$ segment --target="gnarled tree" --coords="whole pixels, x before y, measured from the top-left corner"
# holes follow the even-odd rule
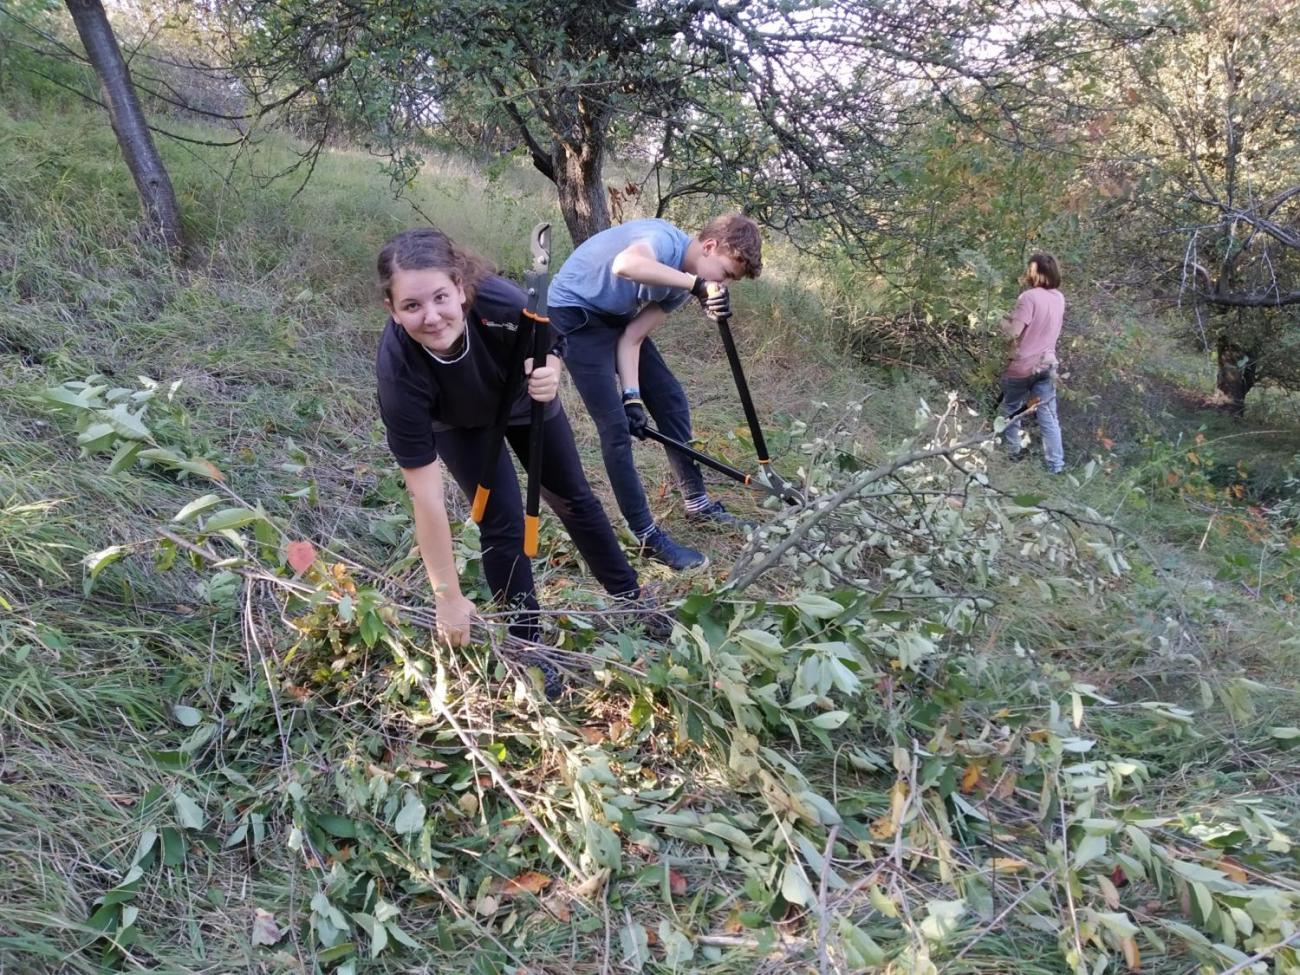
[[[771,224],[784,225],[796,218],[831,220],[854,235],[880,216],[880,170],[908,120],[907,102],[921,92],[947,103],[954,90],[982,95],[1011,117],[1030,94],[1030,78],[1041,68],[1069,55],[1065,24],[1026,21],[1023,5],[1007,0],[950,0],[919,7],[883,0],[670,0],[639,4],[631,0],[565,0],[544,4],[514,0],[418,0],[226,0],[220,4],[238,42],[231,55],[259,103],[278,102],[310,81],[309,95],[349,125],[367,125],[400,158],[408,135],[446,123],[448,106],[465,104],[467,91],[509,122],[536,169],[554,182],[567,228],[576,242],[610,225],[603,173],[611,151],[641,157],[661,193],[660,204],[693,193],[717,193],[753,201],[752,209]]]

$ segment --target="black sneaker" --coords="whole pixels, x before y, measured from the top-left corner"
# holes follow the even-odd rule
[[[1007,459],[1013,463],[1019,463],[1028,459],[1029,455],[1029,451],[1026,449],[1022,449],[1015,452],[1007,452]]]
[[[662,528],[655,526],[641,542],[641,551],[650,558],[663,564],[676,571],[683,571],[702,568],[708,564],[708,559],[704,554],[675,542]]]
[[[705,508],[694,511],[687,511],[686,518],[688,522],[698,522],[740,528],[751,528],[755,526],[754,522],[729,513],[721,502],[714,500],[710,500]]]

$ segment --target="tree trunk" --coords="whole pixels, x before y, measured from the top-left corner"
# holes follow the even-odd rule
[[[1217,371],[1216,386],[1229,411],[1239,416],[1244,413],[1245,397],[1256,382],[1256,359],[1252,354],[1235,346],[1227,335],[1221,335],[1217,342]]]
[[[590,138],[575,147],[556,142],[554,149],[554,175],[561,211],[575,247],[593,235],[610,227],[611,221],[608,200],[603,180],[604,140]]]
[[[100,0],[65,0],[89,59],[95,70],[105,95],[111,123],[126,162],[136,184],[152,232],[171,250],[182,246],[182,235],[178,209],[172,183],[154,144],[121,52]]]

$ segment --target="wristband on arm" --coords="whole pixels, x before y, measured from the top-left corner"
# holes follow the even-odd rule
[[[623,392],[622,403],[626,415],[629,433],[639,439],[645,439],[647,429],[649,425],[649,418],[644,403],[639,396],[639,390],[634,387],[630,387]]]

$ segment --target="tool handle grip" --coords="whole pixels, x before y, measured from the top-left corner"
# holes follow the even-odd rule
[[[531,406],[530,433],[526,495],[524,552],[530,558],[535,557],[538,552],[541,476],[544,435],[545,404],[534,400]],[[544,367],[550,348],[548,322],[543,319],[533,319],[533,369]]]
[[[510,415],[515,401],[519,394],[522,381],[523,360],[527,349],[526,344],[518,334],[510,354],[510,364],[492,425],[488,434],[488,448],[483,458],[476,489],[471,508],[471,519],[477,524],[481,523],[486,510],[498,461],[504,444]]]

